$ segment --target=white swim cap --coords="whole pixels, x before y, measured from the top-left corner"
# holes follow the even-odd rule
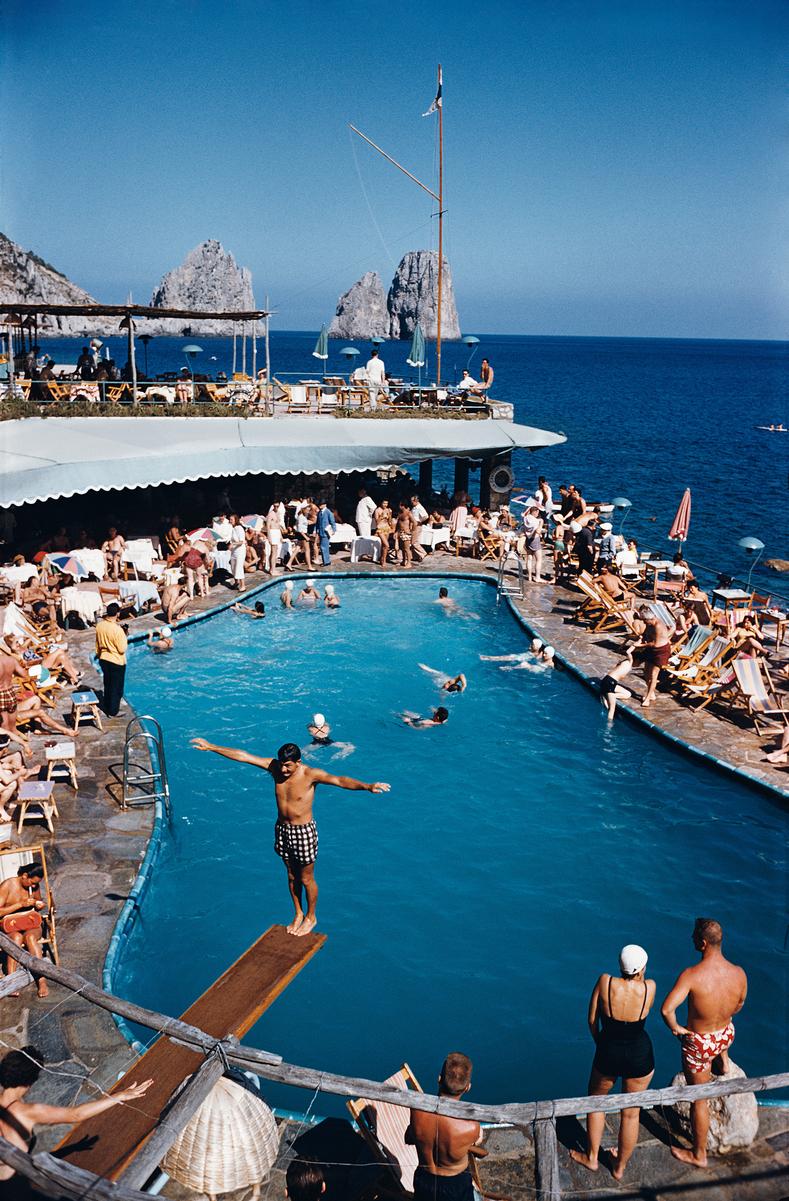
[[[555,650],[552,646],[548,646],[544,648],[543,654],[545,659],[548,660],[552,659],[555,655]]]
[[[170,638],[172,635],[172,629],[168,626],[163,626],[159,631],[161,638]]]
[[[619,961],[622,975],[626,977],[635,976],[646,967],[648,960],[648,954],[642,947],[636,944],[628,944],[620,950]]]
[[[331,584],[325,584],[325,593],[328,595],[334,595],[334,589]]]
[[[293,588],[293,581],[289,580],[287,580],[284,584],[284,589],[287,590],[292,590]]]
[[[579,533],[582,527],[580,523],[576,521],[570,521],[570,531],[575,534]]]
[[[543,647],[543,642],[538,638],[534,638],[531,643],[531,649],[534,653],[540,651]]]
[[[320,713],[317,713],[313,715],[312,723],[314,726],[319,728],[324,726],[326,723],[324,715]]]
[[[310,579],[306,579],[306,587],[310,588],[314,587],[314,580]]]

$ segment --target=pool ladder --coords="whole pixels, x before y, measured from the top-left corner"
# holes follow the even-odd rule
[[[523,565],[521,557],[513,547],[509,547],[502,554],[499,560],[497,572],[497,605],[502,596],[508,596],[523,600],[524,595],[524,580]],[[512,579],[506,576],[507,566],[511,558],[515,561],[517,572],[517,587]]]
[[[160,723],[150,715],[141,715],[133,718],[127,725],[123,760],[122,793],[122,809],[149,804],[162,801],[168,822],[171,820],[171,803],[163,735]],[[132,759],[132,754],[143,747],[147,748],[149,763],[148,768]]]

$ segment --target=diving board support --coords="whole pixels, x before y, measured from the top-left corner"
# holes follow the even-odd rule
[[[178,1029],[167,1029],[167,1038],[160,1038],[109,1092],[117,1092],[131,1081],[154,1080],[143,1099],[123,1109],[123,1122],[119,1122],[117,1112],[110,1109],[77,1125],[60,1143],[56,1152],[70,1163],[109,1180],[118,1181],[134,1163],[167,1117],[168,1107],[178,1104],[177,1092],[188,1078],[194,1078],[204,1063],[204,1057],[229,1038],[241,1039],[321,947],[327,936],[313,932],[302,937],[293,937],[280,925],[270,927],[181,1017],[187,1028],[200,1027],[204,1043],[198,1048],[176,1044]],[[220,1060],[225,1048],[216,1048]],[[207,1069],[202,1081],[211,1075]],[[184,1099],[182,1112],[188,1107]]]

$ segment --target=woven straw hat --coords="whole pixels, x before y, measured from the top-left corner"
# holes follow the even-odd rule
[[[279,1137],[273,1113],[254,1092],[227,1078],[221,1078],[164,1157],[161,1166],[170,1177],[186,1187],[210,1197],[252,1186],[256,1187],[268,1178],[278,1153]]]

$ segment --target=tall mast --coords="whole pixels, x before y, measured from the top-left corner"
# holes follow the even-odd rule
[[[441,348],[442,326],[442,295],[443,273],[443,107],[442,84],[442,69],[439,63],[438,70],[437,95],[439,134],[438,229],[438,264],[436,361],[437,388],[441,386]]]

